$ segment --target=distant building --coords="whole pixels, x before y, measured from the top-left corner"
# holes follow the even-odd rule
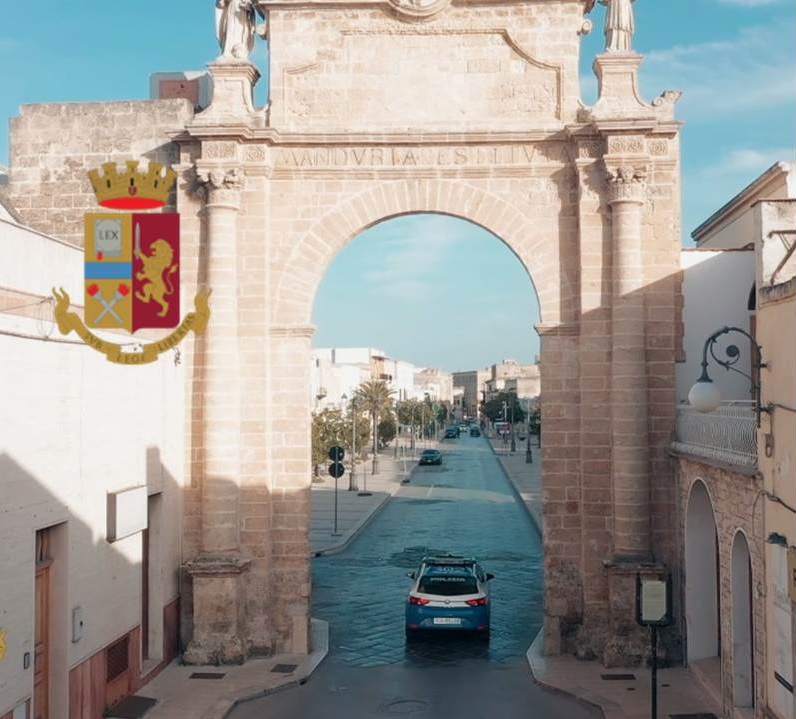
[[[314,411],[320,411],[326,408],[342,408],[362,383],[370,381],[385,381],[392,392],[393,399],[424,399],[426,394],[435,401],[451,403],[453,399],[453,382],[451,374],[442,370],[430,368],[417,369],[411,362],[389,358],[381,349],[367,347],[355,348],[318,348],[312,350],[310,362],[310,394]]]
[[[450,405],[453,401],[453,378],[451,373],[437,369],[427,368],[415,371],[414,380],[414,394],[409,396],[418,399],[424,400],[426,393],[432,401],[446,403]]]
[[[489,368],[458,372],[453,373],[453,380],[454,386],[458,386],[462,388],[463,392],[462,401],[462,407],[466,417],[477,417],[479,412],[479,406],[483,400],[486,384],[491,375]]]
[[[538,364],[530,364],[524,365],[510,359],[506,359],[491,366],[489,378],[485,381],[485,400],[489,401],[502,392],[515,391],[519,399],[531,399],[540,396],[540,373]]]

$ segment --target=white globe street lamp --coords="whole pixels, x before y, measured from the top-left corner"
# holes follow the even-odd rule
[[[759,429],[762,412],[770,412],[771,406],[762,407],[761,401],[760,370],[767,366],[762,360],[762,351],[760,346],[750,334],[744,330],[736,327],[724,327],[707,338],[703,349],[702,372],[700,377],[691,388],[688,395],[689,404],[700,412],[712,412],[718,407],[721,401],[721,392],[711,379],[708,372],[708,351],[715,362],[726,369],[734,371],[749,379],[751,383],[751,392],[755,405],[756,424]],[[749,339],[753,350],[752,367],[752,374],[750,375],[734,367],[739,361],[741,356],[740,351],[736,345],[730,345],[724,350],[728,359],[721,359],[715,355],[715,346],[720,336],[732,332],[737,332]]]

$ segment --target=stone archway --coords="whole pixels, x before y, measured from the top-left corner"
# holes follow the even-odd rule
[[[732,652],[733,678],[733,705],[740,707],[754,707],[755,685],[753,651],[754,632],[752,606],[752,581],[751,558],[747,539],[743,532],[738,530],[735,535],[732,547]]]
[[[192,583],[185,588],[187,660],[238,661],[253,653],[307,650],[310,601],[308,538],[310,465],[309,384],[310,315],[315,292],[331,259],[356,233],[384,219],[416,211],[448,213],[485,227],[509,246],[531,275],[539,297],[544,424],[545,650],[596,654],[615,662],[638,655],[646,643],[628,611],[639,564],[675,562],[667,517],[675,500],[667,453],[674,417],[674,379],[679,301],[679,147],[672,92],[647,105],[637,95],[637,53],[606,53],[595,60],[601,98],[589,109],[579,101],[579,41],[594,0],[496,2],[488,10],[456,4],[381,0],[366,6],[351,1],[303,4],[256,0],[268,17],[271,101],[266,108],[254,108],[251,93],[259,74],[246,60],[221,58],[210,66],[215,98],[178,139],[186,181],[177,195],[187,238],[192,238],[196,279],[212,286],[215,323],[197,345],[189,405],[192,430],[188,473],[191,479],[183,549]]]
[[[705,483],[697,479],[692,485],[687,507],[685,535],[685,608],[687,651],[688,663],[718,657],[720,653],[718,552],[718,535],[712,503]]]

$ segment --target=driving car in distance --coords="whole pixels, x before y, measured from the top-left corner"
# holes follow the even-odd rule
[[[471,437],[480,437],[481,433],[479,428],[473,426],[473,427],[470,428],[470,432],[469,433]]]
[[[425,449],[421,454],[419,460],[419,465],[442,465],[442,453],[435,449]]]
[[[458,438],[460,435],[460,431],[458,427],[450,427],[446,429],[444,437],[448,439]]]
[[[413,581],[406,604],[405,617],[407,639],[425,630],[458,630],[475,632],[488,638],[490,626],[490,608],[488,582],[495,576],[486,572],[474,558],[446,555],[423,558],[418,571],[406,573]]]

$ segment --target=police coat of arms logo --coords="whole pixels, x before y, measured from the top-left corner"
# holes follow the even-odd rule
[[[192,330],[198,335],[203,333],[209,318],[209,290],[200,290],[194,299],[195,310],[180,321],[180,226],[178,213],[151,213],[139,212],[89,212],[85,217],[84,257],[85,264],[84,319],[69,310],[70,298],[64,290],[53,292],[56,302],[55,315],[59,329],[64,335],[74,330],[87,345],[105,354],[109,361],[127,364],[143,364],[155,361],[161,352],[173,348]],[[138,161],[127,161],[125,172],[120,172],[114,162],[102,164],[103,174],[94,169],[88,173],[99,205],[114,210],[145,210],[164,207],[176,178],[176,172],[151,161],[146,172],[138,171]],[[142,352],[126,352],[122,344],[110,343],[96,336],[88,328],[125,331],[132,334],[141,329],[175,329],[168,336],[144,347]]]

